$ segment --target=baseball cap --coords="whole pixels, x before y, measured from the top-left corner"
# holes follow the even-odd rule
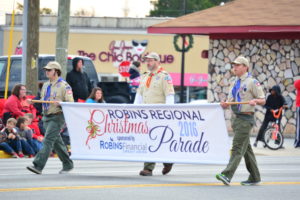
[[[158,54],[154,52],[152,52],[148,54],[144,57],[146,58],[150,58],[154,59],[158,61],[160,61],[160,58]]]
[[[244,56],[240,56],[238,57],[232,62],[230,63],[233,64],[242,64],[248,67],[249,67],[249,63],[248,58],[247,60]]]
[[[61,71],[61,67],[59,63],[55,61],[52,61],[48,63],[44,68],[45,69],[56,69],[60,71]]]

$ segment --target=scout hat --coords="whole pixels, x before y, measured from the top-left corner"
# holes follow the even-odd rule
[[[158,61],[160,61],[160,58],[158,54],[154,52],[152,52],[148,54],[144,57],[146,58],[150,58],[154,59]]]
[[[55,61],[52,61],[48,63],[43,69],[56,69],[60,71],[61,71],[61,67],[59,63]]]
[[[242,64],[248,67],[249,67],[249,63],[248,59],[244,58],[246,57],[240,56],[236,58],[231,64]]]

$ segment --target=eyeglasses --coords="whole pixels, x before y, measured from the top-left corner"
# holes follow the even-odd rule
[[[52,71],[52,69],[44,69],[44,70],[50,72],[48,71]]]
[[[146,47],[148,43],[148,41],[146,40],[141,41],[133,40],[132,41],[132,45],[135,47],[139,46],[139,44],[144,47]]]

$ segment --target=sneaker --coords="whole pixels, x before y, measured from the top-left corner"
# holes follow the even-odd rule
[[[19,153],[18,157],[19,156],[21,158],[25,157],[24,156],[24,154],[23,153]]]
[[[222,184],[229,185],[230,185],[230,181],[229,178],[228,178],[223,174],[218,174],[217,173],[216,178],[222,182],[224,183]]]
[[[244,186],[252,186],[259,185],[260,181],[252,181],[248,180],[246,181],[242,181],[240,184]]]
[[[171,171],[173,164],[165,164],[163,170],[162,169],[162,174],[165,175],[169,173]]]
[[[69,168],[71,169],[63,169],[59,171],[59,174],[67,174],[73,170],[73,168]]]
[[[38,169],[34,166],[27,166],[27,169],[32,172],[36,174],[42,174],[42,171]]]
[[[19,158],[17,153],[13,153],[12,156],[12,158]]]
[[[152,171],[145,169],[141,171],[140,171],[139,175],[142,176],[152,176]]]

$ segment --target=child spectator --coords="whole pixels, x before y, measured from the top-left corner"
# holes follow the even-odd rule
[[[23,150],[29,157],[30,158],[34,157],[35,153],[35,152],[33,148],[32,135],[32,130],[28,127],[27,122],[28,124],[28,119],[25,117],[19,117],[17,120],[16,129],[20,139],[21,145]]]
[[[27,118],[28,122],[28,126],[32,131],[32,146],[36,154],[43,146],[43,144],[42,142],[44,137],[45,136],[41,135],[40,130],[37,124],[33,123],[32,124],[33,119],[33,115],[30,113],[26,113],[25,116]]]
[[[5,131],[2,132],[1,130],[0,135],[0,150],[2,150],[7,153],[11,155],[12,155],[13,158],[18,158],[18,155],[17,154],[12,148],[6,141],[7,139],[7,135]]]
[[[19,139],[18,135],[15,128],[17,122],[16,119],[12,118],[10,118],[7,120],[6,127],[0,131],[8,136],[7,137],[5,141],[11,148],[12,146],[13,152],[11,153],[15,152],[18,152],[18,156],[23,159],[24,155],[22,151],[21,143]],[[16,155],[13,156],[16,157]]]

